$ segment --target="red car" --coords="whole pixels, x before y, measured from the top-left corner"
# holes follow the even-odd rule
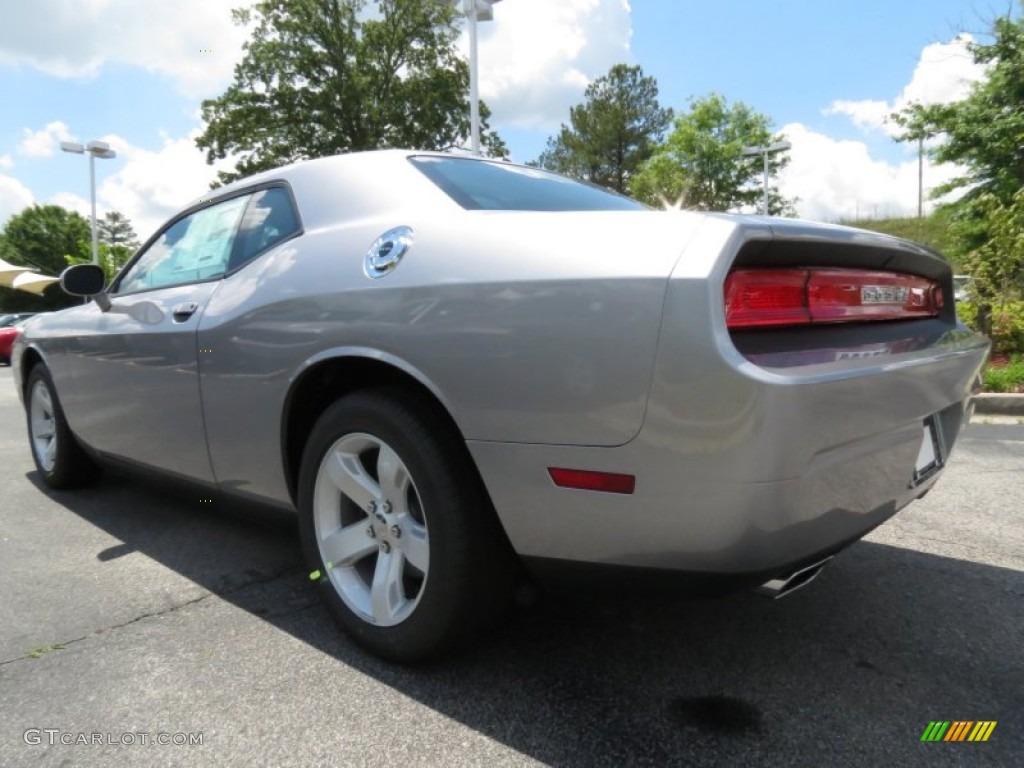
[[[14,341],[21,332],[22,327],[28,319],[27,317],[15,322],[13,325],[0,328],[0,364],[6,365],[10,363],[11,352]]]

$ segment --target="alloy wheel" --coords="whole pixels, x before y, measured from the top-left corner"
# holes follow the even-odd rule
[[[383,440],[367,433],[351,433],[335,441],[323,456],[317,473],[313,497],[313,518],[317,545],[326,569],[325,575],[346,605],[364,621],[379,626],[392,626],[402,623],[413,613],[424,591],[428,575],[430,554],[427,517],[409,470],[394,449]]]
[[[30,421],[32,446],[40,466],[47,472],[51,472],[54,468],[56,462],[58,438],[54,414],[53,400],[49,390],[45,383],[40,380],[35,382],[31,390],[30,399]]]

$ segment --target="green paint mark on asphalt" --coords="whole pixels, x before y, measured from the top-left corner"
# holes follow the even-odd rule
[[[45,646],[34,648],[28,651],[26,655],[31,658],[39,658],[48,652],[64,649],[64,644],[56,643],[49,646]]]

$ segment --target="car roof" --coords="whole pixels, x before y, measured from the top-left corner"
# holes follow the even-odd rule
[[[388,149],[349,153],[306,160],[249,176],[206,193],[177,212],[175,218],[185,212],[254,188],[279,182],[287,183],[293,191],[305,227],[316,227],[331,223],[337,218],[340,200],[347,218],[371,216],[404,208],[418,211],[459,209],[458,205],[424,175],[405,160],[413,156],[434,156],[495,162],[493,158],[476,158],[469,155],[401,149]]]

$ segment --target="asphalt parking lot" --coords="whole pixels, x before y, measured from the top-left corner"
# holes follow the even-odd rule
[[[92,489],[71,493],[44,492],[36,480],[9,368],[0,372],[0,765],[199,765],[700,766],[1024,765],[1024,425],[1004,424],[970,426],[938,488],[838,558],[812,586],[776,603],[747,594],[711,601],[667,600],[650,596],[550,600],[512,617],[497,636],[462,657],[418,669],[390,666],[365,655],[337,633],[312,593],[289,527],[253,524],[179,497],[167,497],[135,481],[109,476]],[[933,720],[992,720],[998,723],[986,743],[921,743],[921,734]],[[201,744],[174,744],[200,733]]]

